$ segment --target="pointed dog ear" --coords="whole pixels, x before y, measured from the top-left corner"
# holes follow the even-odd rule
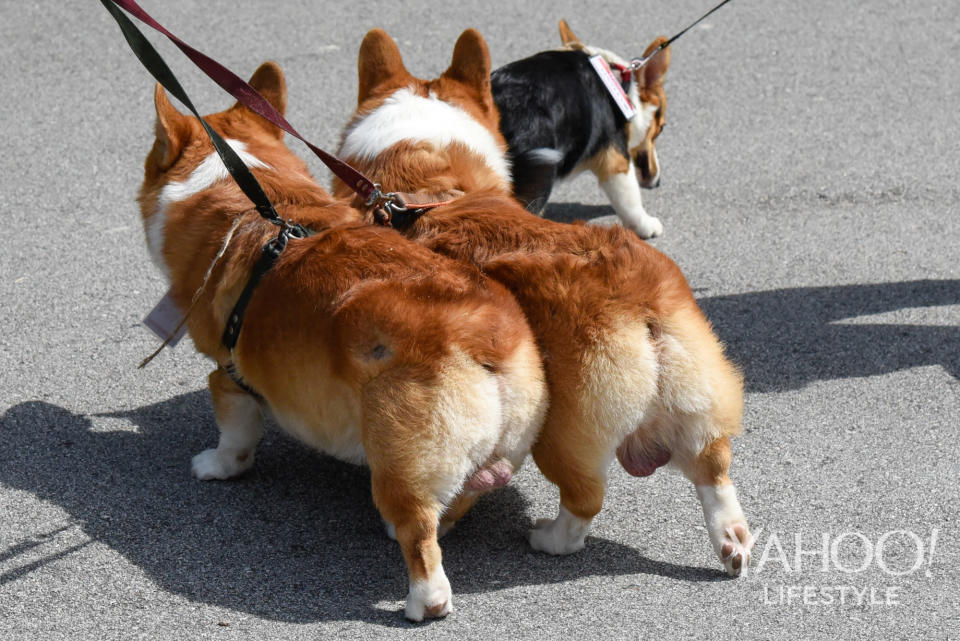
[[[409,82],[413,78],[404,66],[401,54],[394,40],[382,29],[373,29],[367,33],[360,47],[358,61],[359,82],[358,99],[358,106],[363,104],[377,89],[385,85],[394,86],[400,86]]]
[[[491,65],[489,50],[482,36],[475,29],[468,29],[461,34],[455,46],[450,66],[441,76],[455,80],[477,89],[483,95],[489,93],[492,97],[490,81]]]
[[[285,115],[287,103],[287,90],[283,71],[277,63],[268,61],[262,64],[251,77],[248,84],[265,98],[281,115]],[[279,139],[283,137],[284,131],[238,102],[231,109],[242,109],[247,111],[252,115],[272,134]]]
[[[563,45],[569,48],[576,49],[582,48],[583,45],[579,38],[574,34],[565,20],[564,18],[559,21],[559,29],[561,40]]]
[[[156,139],[152,153],[155,155],[159,170],[164,171],[170,168],[179,157],[190,137],[189,117],[180,113],[170,101],[162,85],[157,83],[155,87],[156,130]]]
[[[669,67],[671,59],[671,53],[669,45],[653,57],[647,64],[637,71],[637,81],[640,88],[652,88],[661,85],[664,77]],[[654,51],[663,43],[667,42],[667,38],[661,36],[656,39],[646,50],[642,56],[646,57]]]

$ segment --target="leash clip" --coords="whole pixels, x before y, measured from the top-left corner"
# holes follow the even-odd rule
[[[383,192],[380,183],[374,183],[374,190],[366,202],[367,207],[373,209],[374,223],[385,226],[391,226],[391,222],[395,215],[406,213],[408,210],[407,204],[401,195],[395,192]]]
[[[384,226],[391,226],[396,217],[407,213],[409,210],[404,201],[398,194],[390,193],[380,206],[375,209],[373,213],[375,223]]]

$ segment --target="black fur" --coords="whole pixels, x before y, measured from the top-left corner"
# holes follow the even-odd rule
[[[626,119],[589,62],[589,55],[579,50],[542,52],[499,68],[492,73],[493,96],[501,115],[501,131],[508,145],[511,159],[515,195],[531,212],[540,213],[544,209],[555,181],[568,175],[580,164],[612,144],[628,158]],[[530,155],[537,148],[555,149],[562,154],[558,163],[549,163]]]

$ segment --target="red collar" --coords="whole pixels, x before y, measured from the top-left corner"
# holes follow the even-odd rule
[[[629,85],[632,80],[633,71],[631,67],[626,65],[622,65],[611,61],[608,65],[619,72],[621,84],[629,86]]]

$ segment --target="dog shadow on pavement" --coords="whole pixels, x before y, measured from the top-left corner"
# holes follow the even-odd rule
[[[371,497],[368,470],[318,454],[274,429],[268,429],[251,472],[228,482],[198,482],[189,475],[190,456],[215,443],[216,434],[208,393],[204,389],[133,410],[102,415],[132,425],[135,430],[102,431],[98,417],[77,415],[49,403],[34,401],[12,407],[0,419],[0,482],[62,507],[88,538],[106,544],[145,571],[160,588],[193,600],[276,620],[299,623],[334,620],[359,620],[387,626],[406,625],[399,611],[407,590],[406,569],[398,545],[387,538]],[[718,581],[726,578],[719,570],[684,566],[647,558],[633,548],[592,536],[585,549],[571,557],[557,558],[533,552],[525,540],[532,523],[524,496],[511,486],[482,498],[461,524],[441,541],[445,568],[457,594],[488,592],[520,585],[550,584],[595,575],[653,574],[691,581]],[[0,586],[71,552],[73,548],[0,574]],[[0,551],[8,566],[54,531]]]
[[[953,324],[919,324],[881,321],[857,318],[937,306],[960,305],[960,280],[918,280],[892,283],[793,288],[697,299],[727,349],[729,356],[744,369],[748,392],[768,392],[799,388],[816,381],[856,377],[876,376],[916,367],[939,365],[956,379],[960,379],[960,318],[953,316]]]
[[[119,419],[126,428],[105,432],[99,418],[80,415],[38,400],[11,407],[0,419],[0,483],[63,507],[89,538],[106,544],[140,567],[163,589],[203,602],[280,621],[360,620],[387,626],[405,625],[394,604],[406,594],[406,571],[398,546],[386,537],[371,498],[367,470],[319,455],[272,429],[267,432],[252,471],[233,481],[198,483],[189,474],[189,457],[214,443],[216,436],[208,394],[204,389],[133,410],[103,414],[103,423]],[[960,280],[791,289],[707,298],[699,300],[734,359],[746,368],[748,389],[760,392],[796,388],[813,381],[843,377],[879,375],[910,367],[938,365],[960,378],[960,327],[878,323],[840,324],[836,321],[908,308],[960,304]],[[558,559],[530,551],[525,538],[532,524],[525,497],[512,486],[483,497],[459,527],[443,540],[444,564],[456,594],[481,593],[523,585],[539,585],[595,576],[651,574],[687,581],[719,581],[725,578],[719,570],[684,566],[648,558],[632,547],[593,536],[579,553]],[[27,540],[0,551],[7,565],[36,546]],[[0,574],[1,585],[44,563],[41,559]],[[47,559],[60,558],[71,551],[63,549]],[[388,610],[376,605],[387,600]]]

